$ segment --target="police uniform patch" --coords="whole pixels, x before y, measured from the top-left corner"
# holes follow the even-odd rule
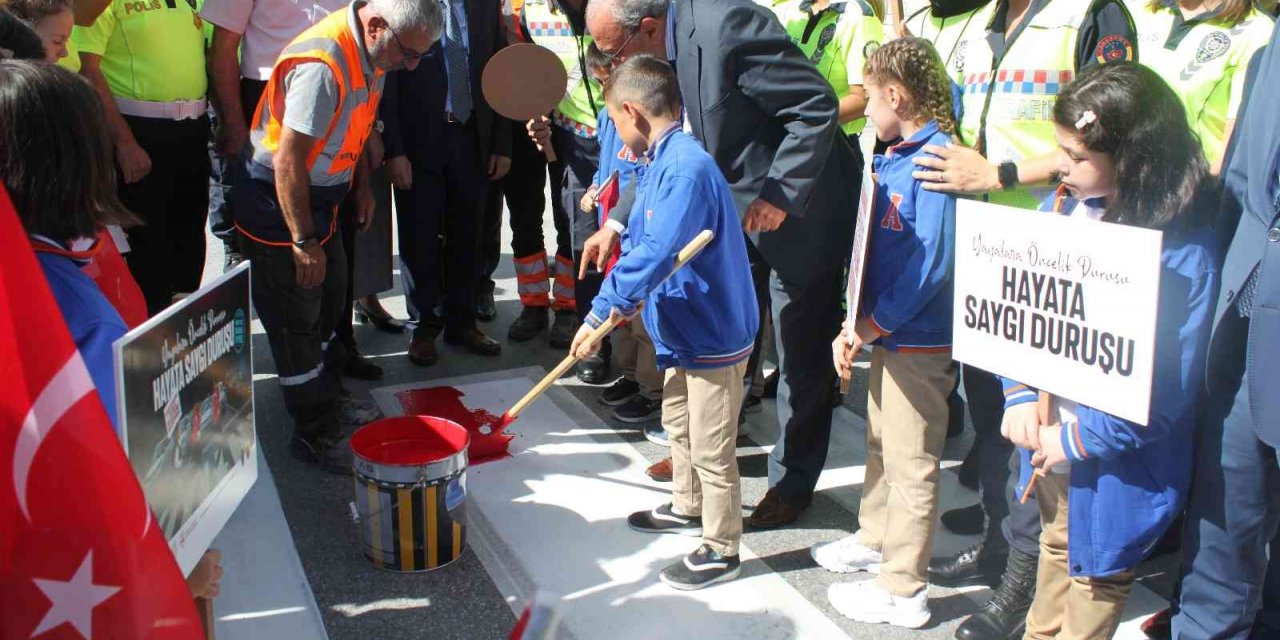
[[[1134,57],[1134,48],[1131,42],[1123,36],[1115,34],[1104,37],[1100,40],[1095,50],[1095,57],[1099,63],[1107,63],[1121,61],[1132,61]]]
[[[968,40],[961,40],[956,46],[953,55],[953,66],[956,72],[963,72],[965,65],[966,55]]]
[[[1230,35],[1223,31],[1214,31],[1203,38],[1197,49],[1195,56],[1195,60],[1197,64],[1203,64],[1220,57],[1226,54],[1230,47],[1231,43]]]
[[[873,53],[881,46],[881,43],[877,41],[869,41],[864,44],[863,50],[863,54],[864,58],[870,58]]]

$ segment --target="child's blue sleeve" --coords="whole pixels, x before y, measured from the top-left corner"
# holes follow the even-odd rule
[[[670,273],[679,251],[701,231],[706,208],[696,203],[715,202],[710,190],[704,188],[693,179],[683,176],[675,176],[660,184],[658,198],[650,204],[652,215],[645,220],[643,232],[638,236],[630,236],[628,248],[607,276],[584,321],[594,328],[603,323],[614,309],[624,315],[632,315],[638,306]],[[650,216],[648,211],[635,214]],[[634,227],[628,227],[629,235]]]
[[[951,285],[954,257],[955,229],[955,197],[922,189],[917,181],[912,190],[916,211],[915,230],[919,243],[916,249],[902,261],[901,273],[893,285],[881,294],[871,314],[871,321],[881,334],[891,334],[904,324],[916,317],[932,299]]]
[[[1038,390],[1027,385],[1012,379],[998,376],[1002,384],[1005,401],[1004,407],[1006,410],[1014,406],[1038,401],[1039,395]]]
[[[74,337],[78,349],[110,419],[117,432],[119,432],[113,353],[113,343],[127,332],[123,325],[112,322],[98,321],[85,328],[84,332]]]
[[[608,175],[611,168],[607,159],[612,156],[610,149],[612,142],[612,138],[616,138],[618,134],[613,128],[606,110],[601,110],[597,117],[597,138],[600,146],[597,166],[590,186],[599,186]]]
[[[1185,418],[1194,409],[1203,376],[1203,362],[1209,339],[1209,329],[1216,300],[1217,272],[1208,272],[1192,284],[1189,298],[1177,301],[1171,305],[1161,304],[1160,314],[1181,311],[1181,322],[1159,324],[1157,331],[1156,354],[1149,423],[1147,427],[1086,406],[1079,407],[1077,423],[1065,425],[1061,433],[1063,448],[1070,460],[1077,461],[1092,458],[1106,459],[1136,449],[1167,436],[1176,428],[1184,428],[1192,422]],[[1185,305],[1181,310],[1171,307]]]

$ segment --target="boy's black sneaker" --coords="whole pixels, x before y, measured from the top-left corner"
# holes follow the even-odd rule
[[[700,517],[683,516],[675,513],[671,503],[667,503],[648,511],[641,511],[631,514],[628,518],[628,524],[634,530],[645,533],[676,534],[697,537],[702,536],[702,521]]]
[[[636,395],[613,412],[613,417],[617,420],[625,423],[636,424],[645,423],[656,419],[661,415],[662,403],[661,399],[650,399],[642,395]]]
[[[660,577],[662,582],[676,589],[686,591],[699,589],[736,578],[740,572],[740,564],[739,555],[723,556],[713,550],[708,545],[704,544],[681,560],[669,566],[661,572]]]
[[[599,401],[606,406],[618,406],[626,403],[639,393],[640,388],[638,382],[625,378],[620,378],[602,392]]]

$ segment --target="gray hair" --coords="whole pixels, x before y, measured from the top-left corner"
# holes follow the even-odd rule
[[[596,0],[587,4],[587,18],[590,22],[592,17],[602,11],[608,10],[610,15],[620,28],[628,32],[635,32],[644,18],[665,18],[669,7],[669,0]]]
[[[438,0],[369,0],[368,4],[376,14],[385,20],[393,32],[425,31],[433,42],[438,40],[443,30],[444,16]]]

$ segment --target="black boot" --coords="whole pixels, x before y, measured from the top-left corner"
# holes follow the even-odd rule
[[[1025,631],[1026,617],[1035,595],[1038,558],[1010,548],[1007,566],[1000,585],[993,593],[991,599],[981,610],[964,621],[957,629],[954,637],[958,640],[1015,640],[1021,638]]]

